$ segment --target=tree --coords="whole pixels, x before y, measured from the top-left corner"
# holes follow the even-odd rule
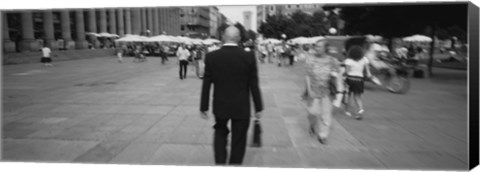
[[[316,35],[324,35],[328,34],[328,30],[330,27],[330,23],[324,11],[322,10],[318,10],[313,13],[312,22],[314,31],[313,34]]]
[[[238,28],[240,30],[241,40],[240,42],[242,43],[247,41],[248,40],[247,36],[247,32],[243,25],[237,22],[237,23],[234,24],[234,26]]]
[[[259,33],[262,33],[265,37],[269,38],[273,38],[280,39],[282,33],[288,35],[289,37],[293,37],[290,35],[295,35],[296,31],[294,27],[293,28],[294,23],[292,20],[283,15],[274,15],[272,16],[267,16],[266,21],[261,24],[259,28]]]
[[[254,40],[256,39],[256,34],[257,36],[256,32],[255,32],[252,30],[248,30],[247,33],[247,40],[251,40],[249,39]]]
[[[346,21],[345,28],[345,32],[350,35],[365,34],[373,34],[380,35],[391,41],[391,38],[408,36],[414,34],[422,34],[427,35],[433,38],[438,34],[443,37],[448,36],[447,34],[455,34],[463,37],[466,30],[467,20],[467,3],[451,3],[449,4],[427,4],[405,5],[387,5],[365,6],[343,6],[340,17]],[[433,49],[436,41],[431,41],[430,57],[428,65],[430,75],[432,75]],[[445,28],[452,28],[456,33],[446,31]]]

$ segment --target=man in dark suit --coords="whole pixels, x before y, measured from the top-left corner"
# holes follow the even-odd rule
[[[208,119],[207,111],[209,106],[210,88],[213,83],[214,88],[213,95],[213,113],[215,118],[214,133],[214,147],[215,161],[217,165],[223,165],[227,164],[227,137],[230,131],[226,124],[231,120],[231,133],[232,131],[230,157],[228,164],[233,165],[241,165],[245,154],[247,134],[250,122],[251,111],[250,94],[252,95],[255,108],[255,118],[260,118],[263,107],[259,85],[256,61],[253,53],[247,52],[238,46],[240,39],[240,32],[235,26],[229,26],[224,33],[224,44],[221,49],[212,52],[207,54],[205,60],[205,71],[202,88],[200,109],[202,118]]]

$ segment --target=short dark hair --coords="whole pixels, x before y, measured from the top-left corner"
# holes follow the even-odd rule
[[[363,58],[364,54],[363,48],[361,46],[355,45],[351,47],[350,48],[347,53],[347,58],[350,58],[356,61],[357,61]]]

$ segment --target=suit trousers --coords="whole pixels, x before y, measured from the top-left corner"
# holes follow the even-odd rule
[[[215,118],[216,122],[214,126],[214,145],[215,163],[218,165],[225,165],[227,162],[227,146],[229,130],[227,126],[228,121],[231,120],[231,133],[232,131],[231,140],[229,165],[240,165],[242,164],[246,149],[247,134],[250,123],[250,119],[227,119]]]
[[[327,138],[329,134],[332,120],[332,104],[329,96],[325,96],[322,98],[314,98],[312,103],[310,105],[307,110],[309,114],[308,113],[308,118],[310,123],[310,127],[311,127],[316,131],[314,132],[318,132],[319,136],[323,138]],[[318,125],[319,120],[320,121],[320,125]]]
[[[180,60],[179,63],[180,67],[179,65],[179,73],[180,79],[182,79],[186,78],[187,71],[188,61],[186,60]]]

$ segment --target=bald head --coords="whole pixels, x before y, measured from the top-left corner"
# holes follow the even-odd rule
[[[227,43],[238,43],[240,40],[240,33],[239,29],[234,26],[230,26],[226,28],[224,35],[224,42]]]

